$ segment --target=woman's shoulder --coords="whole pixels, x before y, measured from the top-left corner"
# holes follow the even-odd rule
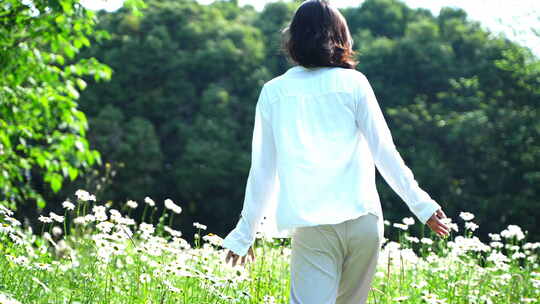
[[[264,87],[271,88],[269,87],[279,86],[279,85],[284,79],[285,74],[283,74],[278,76],[277,76],[265,82],[263,86]]]
[[[328,73],[329,77],[329,81],[336,84],[339,87],[345,87],[349,89],[356,90],[363,90],[369,82],[365,74],[355,69],[343,68],[334,68]]]
[[[347,77],[352,80],[362,80],[367,79],[365,75],[362,72],[355,69],[343,68],[337,68],[332,71],[334,71],[340,75],[340,76]]]

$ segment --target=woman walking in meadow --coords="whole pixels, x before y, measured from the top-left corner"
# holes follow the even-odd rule
[[[286,32],[285,49],[296,65],[264,85],[256,105],[252,144],[251,166],[247,183],[243,208],[237,226],[224,238],[223,247],[229,249],[225,262],[244,264],[248,257],[255,259],[252,247],[257,232],[266,232],[269,236],[291,237],[290,289],[290,304],[354,304],[365,303],[375,271],[384,232],[383,215],[375,181],[375,165],[390,186],[404,201],[422,224],[426,224],[440,236],[448,235],[449,228],[440,220],[446,217],[439,204],[420,188],[411,171],[405,164],[395,146],[389,129],[368,79],[355,68],[352,40],[346,21],[339,11],[322,0],[309,0],[299,6]]]

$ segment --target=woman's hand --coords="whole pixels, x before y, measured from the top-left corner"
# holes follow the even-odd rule
[[[240,256],[234,253],[233,251],[229,250],[227,255],[225,259],[225,263],[228,263],[232,258],[232,266],[234,267],[237,263],[237,262],[240,257],[240,265],[244,266],[245,263],[248,257],[251,257],[251,260],[254,261],[255,259],[255,257],[254,252],[252,247],[250,247],[248,251],[248,254],[244,256]]]
[[[426,223],[429,227],[430,229],[436,233],[441,237],[446,236],[449,234],[449,227],[442,222],[441,219],[446,218],[447,218],[442,209],[439,209],[430,217]]]

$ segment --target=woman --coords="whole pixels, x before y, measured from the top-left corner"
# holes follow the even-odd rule
[[[286,33],[285,48],[289,56],[297,65],[264,85],[257,102],[253,135],[251,163],[243,208],[237,225],[223,241],[223,247],[229,249],[225,261],[244,264],[248,255],[254,260],[252,245],[257,232],[265,232],[271,236],[291,237],[291,278],[290,303],[314,304],[343,303],[365,303],[375,270],[384,232],[383,216],[375,182],[375,166],[395,192],[401,197],[422,224],[426,224],[441,237],[447,235],[450,229],[440,220],[446,217],[439,204],[420,188],[411,171],[404,163],[397,150],[369,81],[362,73],[355,70],[351,37],[346,21],[339,11],[322,0],[306,1],[298,8]]]

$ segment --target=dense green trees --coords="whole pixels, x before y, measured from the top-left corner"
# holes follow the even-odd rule
[[[539,199],[538,175],[540,156],[538,152],[540,122],[536,107],[540,99],[538,87],[540,72],[538,61],[525,49],[500,38],[493,37],[480,28],[479,24],[467,21],[465,12],[458,10],[444,8],[436,19],[423,11],[403,13],[409,17],[402,35],[392,37],[384,32],[356,33],[356,40],[364,43],[360,48],[361,70],[370,78],[389,119],[398,147],[427,191],[450,211],[468,210],[478,215],[481,231],[493,231],[510,222],[521,222],[528,230],[536,229]],[[347,12],[349,16],[368,14],[362,11],[370,6],[388,6],[389,1],[367,1],[365,6]],[[383,196],[385,202],[393,202],[385,210],[395,210],[396,195],[386,188]],[[396,7],[403,7],[399,2],[393,1]],[[362,40],[362,34],[372,38]]]
[[[89,148],[101,152],[101,159],[111,167],[100,169],[102,174],[112,171],[112,180],[100,187],[101,199],[111,199],[122,205],[127,199],[142,200],[147,194],[157,201],[170,197],[184,207],[185,224],[194,220],[209,224],[211,230],[222,234],[232,228],[242,205],[245,184],[249,168],[251,136],[255,103],[263,83],[285,71],[291,65],[280,52],[280,33],[292,16],[299,2],[278,2],[267,5],[261,13],[250,7],[239,8],[236,1],[217,1],[210,6],[199,5],[195,0],[163,1],[152,0],[141,17],[124,8],[114,13],[98,13],[98,27],[110,33],[110,39],[97,41],[78,55],[79,61],[94,57],[112,68],[113,74],[110,81],[98,84],[92,77],[84,77],[89,87],[80,95],[80,108],[89,118]],[[540,98],[540,62],[527,49],[485,31],[461,10],[444,8],[437,17],[422,9],[413,10],[398,0],[367,0],[359,7],[344,9],[358,51],[359,69],[370,79],[389,123],[398,148],[423,188],[444,206],[449,216],[465,210],[475,213],[482,230],[496,231],[511,223],[516,223],[531,231],[537,231],[540,169],[540,120],[536,109]],[[386,219],[396,220],[411,213],[380,177],[378,181]],[[45,194],[51,202],[59,201],[78,187],[88,187],[88,177],[67,185],[60,194]],[[189,234],[189,227],[178,221],[180,228]],[[21,72],[1,68],[5,75]],[[70,82],[59,80],[58,87],[67,86]],[[22,168],[17,162],[8,162],[14,168]]]
[[[115,165],[122,164],[114,181],[104,196],[113,200],[140,199],[148,195],[160,200],[170,197],[179,201],[189,213],[200,217],[200,221],[228,223],[238,205],[230,204],[242,197],[246,169],[249,165],[249,154],[254,105],[263,82],[271,77],[264,65],[265,49],[262,33],[251,25],[257,16],[254,10],[244,11],[230,3],[217,3],[211,7],[202,6],[193,1],[148,1],[149,6],[141,19],[126,12],[101,15],[101,25],[111,33],[112,39],[88,51],[88,55],[94,56],[109,64],[115,72],[114,80],[108,83],[95,85],[82,99],[81,106],[90,116],[91,133],[90,137],[98,150],[102,151],[104,161]],[[140,127],[133,126],[133,121],[139,121]]]

